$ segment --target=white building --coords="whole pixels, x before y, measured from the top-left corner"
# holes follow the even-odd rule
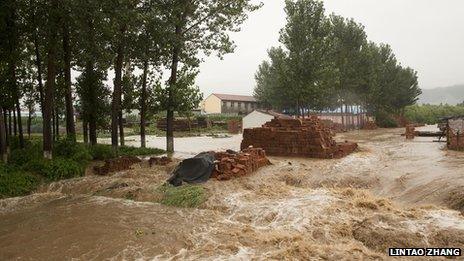
[[[242,119],[242,125],[243,129],[254,128],[262,127],[263,124],[270,121],[275,118],[291,118],[293,117],[287,115],[278,113],[273,111],[259,110],[254,110],[254,111],[250,113]]]

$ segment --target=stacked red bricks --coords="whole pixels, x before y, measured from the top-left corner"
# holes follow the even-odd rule
[[[366,130],[373,130],[378,129],[378,127],[374,121],[368,121],[363,125],[363,129]]]
[[[406,134],[405,132],[406,139],[414,139],[415,137],[415,125],[413,124],[408,124],[410,125],[406,125]]]
[[[457,132],[450,129],[448,132],[448,148],[452,150],[464,150],[464,133]]]
[[[228,128],[228,133],[231,134],[239,134],[241,130],[241,125],[240,121],[236,120],[230,120],[227,122]]]
[[[137,163],[140,163],[141,161],[139,158],[130,156],[124,156],[126,157],[122,157],[114,159],[105,160],[105,164],[102,166],[95,166],[94,168],[95,174],[105,176],[110,174],[110,173],[123,171],[128,170],[132,167],[131,166]]]
[[[245,176],[250,174],[255,171],[264,166],[270,165],[270,162],[267,158],[264,150],[257,148],[248,148],[239,153],[234,154],[225,152],[219,152],[215,155],[217,162],[218,160],[217,167],[213,172],[212,177],[220,180],[228,180],[235,177]]]
[[[349,142],[341,143],[336,143],[333,138],[334,134],[331,130],[323,126],[319,118],[313,116],[308,119],[275,119],[265,124],[261,128],[245,129],[241,146],[242,150],[251,146],[262,148],[266,151],[267,155],[278,156],[288,156],[318,158],[341,158],[351,153],[357,148],[357,144]]]

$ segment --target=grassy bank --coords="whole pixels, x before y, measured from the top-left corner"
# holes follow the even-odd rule
[[[114,158],[121,156],[131,156],[158,155],[165,152],[159,149],[126,147],[120,147],[119,151],[114,151],[110,145],[101,145],[91,146],[65,139],[55,142],[53,150],[55,157],[51,160],[47,160],[42,157],[42,139],[35,137],[26,141],[25,148],[20,150],[17,139],[13,138],[11,144],[11,152],[8,164],[0,164],[0,198],[27,195],[36,189],[39,184],[83,176],[86,168],[91,161],[96,160],[102,160]]]

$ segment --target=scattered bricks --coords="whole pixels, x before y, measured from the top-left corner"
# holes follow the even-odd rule
[[[136,157],[132,157],[126,156],[128,157],[123,157],[114,159],[106,160],[104,165],[102,166],[98,166],[94,167],[94,170],[97,175],[100,175],[105,176],[111,173],[116,172],[122,171],[130,169],[131,166],[137,163],[139,163],[142,161],[138,158]]]
[[[260,168],[265,166],[270,165],[270,161],[267,159],[266,154],[263,149],[257,148],[247,148],[241,152],[233,154],[234,153],[220,152],[216,153],[215,157],[217,161],[217,168],[213,172],[211,177],[220,180],[228,180],[235,177],[245,176],[250,174],[256,171]]]
[[[153,157],[151,158],[150,158],[148,162],[149,162],[149,166],[152,167],[153,165],[164,166],[165,166],[172,162],[172,159],[171,159],[167,157]]]
[[[406,134],[405,132],[406,139],[414,139],[415,137],[415,125],[411,124],[407,125],[406,126]]]
[[[237,120],[229,120],[227,123],[228,133],[231,134],[239,134],[241,130],[241,123]]]
[[[374,121],[368,121],[363,125],[362,129],[367,130],[374,130],[378,129],[378,127]]]
[[[348,143],[341,145],[336,143],[333,138],[334,134],[333,131],[323,125],[317,116],[311,116],[310,118],[304,119],[274,119],[266,123],[261,128],[245,129],[243,135],[243,140],[241,146],[242,150],[251,146],[256,147],[263,148],[268,155],[279,156],[310,157],[311,158],[334,158],[346,156],[357,148],[357,144],[353,143]]]

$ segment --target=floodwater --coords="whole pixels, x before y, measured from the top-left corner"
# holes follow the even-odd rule
[[[360,131],[341,134],[336,139],[359,141],[359,151],[345,158],[332,160],[284,158],[270,157],[273,165],[261,169],[252,175],[228,181],[210,181],[204,185],[210,197],[199,209],[180,209],[156,204],[156,188],[164,182],[175,165],[149,168],[147,163],[143,163],[128,171],[117,173],[110,177],[87,176],[82,178],[58,182],[41,188],[31,196],[0,200],[0,260],[22,259],[53,260],[199,260],[286,260],[309,259],[369,260],[388,259],[386,254],[389,247],[464,247],[464,153],[446,151],[444,143],[433,142],[433,138],[418,138],[408,142],[400,135],[404,129]],[[235,136],[229,139],[197,138],[176,139],[176,145],[184,155],[212,149],[238,149],[241,137]],[[150,145],[160,142],[149,140]]]

